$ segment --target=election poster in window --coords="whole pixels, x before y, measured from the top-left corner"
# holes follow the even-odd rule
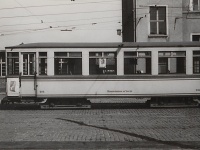
[[[106,68],[106,59],[104,58],[100,58],[99,61],[99,68]]]

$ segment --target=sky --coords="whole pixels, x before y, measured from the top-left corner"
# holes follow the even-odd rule
[[[117,29],[122,29],[122,21],[121,0],[55,0],[0,0],[0,50],[4,50],[6,46],[11,46],[18,45],[22,43],[49,42],[122,42],[122,37],[117,34]]]

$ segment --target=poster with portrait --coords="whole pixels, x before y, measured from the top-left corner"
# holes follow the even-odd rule
[[[7,92],[8,96],[19,96],[19,78],[7,78]]]

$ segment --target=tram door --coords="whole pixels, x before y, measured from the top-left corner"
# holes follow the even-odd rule
[[[29,79],[26,84],[27,85],[23,87],[21,88],[26,88],[26,86],[28,86],[27,88],[30,90],[25,93],[30,93],[31,95],[34,94],[34,96],[37,96],[36,83],[36,54],[34,53],[22,53],[23,63],[23,67],[22,76],[28,76],[28,80]],[[23,91],[25,91],[28,89],[23,89]]]

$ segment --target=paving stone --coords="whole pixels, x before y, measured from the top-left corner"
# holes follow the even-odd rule
[[[184,142],[200,142],[200,108],[185,108],[183,109],[131,109],[97,110],[27,110],[20,111],[18,110],[0,110],[0,142],[8,142],[17,141],[21,142],[26,141],[51,141],[64,142],[68,141],[88,142],[139,142],[154,142],[162,144],[167,144],[170,142],[175,145],[179,145],[173,141]]]

